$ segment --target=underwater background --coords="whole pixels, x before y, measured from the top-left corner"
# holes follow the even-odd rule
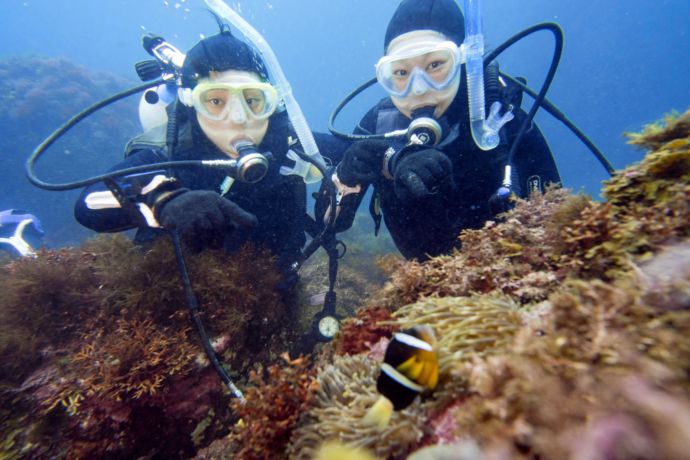
[[[588,459],[687,460],[690,437],[690,124],[688,73],[690,1],[569,2],[500,0],[483,2],[489,49],[536,22],[557,21],[566,31],[566,48],[549,97],[598,144],[618,170],[609,181],[598,163],[570,132],[543,112],[536,116],[553,150],[566,187],[532,195],[499,220],[461,234],[462,250],[421,262],[401,260],[388,237],[374,238],[367,210],[358,216],[338,271],[337,314],[344,318],[334,341],[310,347],[313,320],[322,307],[329,264],[321,250],[300,269],[300,285],[289,299],[278,289],[282,279],[266,251],[248,244],[230,256],[220,249],[186,254],[188,271],[213,350],[245,399],[231,398],[203,351],[188,315],[189,299],[181,285],[173,248],[165,238],[142,250],[123,235],[94,235],[76,223],[71,213],[78,191],[54,193],[30,186],[22,170],[29,153],[51,132],[83,108],[138,83],[132,64],[148,58],[141,46],[142,33],[159,33],[183,51],[218,28],[200,0],[66,0],[60,1],[0,0],[0,156],[0,208],[24,208],[40,216],[48,233],[39,257],[0,261],[0,458],[193,458],[199,460],[332,460],[333,449],[346,449],[347,459],[426,460]],[[271,42],[313,130],[325,131],[329,114],[344,95],[372,76],[385,28],[399,0],[257,0],[231,3]],[[99,111],[50,148],[37,167],[38,177],[49,182],[74,181],[102,172],[121,159],[124,143],[139,131],[137,96]],[[386,423],[373,427],[367,413],[382,400],[377,376],[398,336],[421,326],[435,331],[425,363],[438,380]],[[524,41],[500,58],[502,69],[539,87],[549,64],[553,39],[546,32]],[[337,127],[347,131],[383,93],[372,88],[344,112]]]
[[[42,139],[79,110],[116,91],[138,83],[133,63],[149,58],[141,46],[141,36],[149,31],[163,36],[184,52],[202,36],[214,34],[218,28],[201,0],[5,0],[0,3],[0,77],[0,152],[4,162],[0,172],[0,208],[23,208],[38,215],[47,231],[45,242],[50,248],[81,241],[89,233],[73,221],[72,208],[77,192],[57,193],[36,190],[24,177],[23,162]],[[690,2],[684,0],[575,2],[544,0],[484,1],[484,21],[488,48],[495,47],[514,34],[538,22],[555,21],[565,29],[566,43],[561,65],[547,97],[586,132],[618,169],[641,158],[642,154],[626,145],[621,133],[634,130],[673,109],[685,110],[690,86],[690,39],[687,22],[690,15]],[[278,57],[312,129],[325,131],[329,114],[346,94],[373,76],[373,66],[382,53],[383,34],[398,0],[250,0],[229,2],[266,38]],[[134,96],[93,117],[52,147],[39,162],[38,176],[49,182],[84,178],[106,169],[121,158],[123,145],[139,129],[136,113],[138,97]],[[566,187],[597,196],[606,172],[577,138],[548,114],[541,110],[536,117],[550,144]],[[524,76],[536,91],[543,81],[552,53],[552,37],[544,31],[519,43],[499,58],[502,69],[515,76]],[[367,108],[384,95],[378,88],[368,90],[342,113],[336,127],[349,131]],[[532,102],[526,97],[523,108]]]

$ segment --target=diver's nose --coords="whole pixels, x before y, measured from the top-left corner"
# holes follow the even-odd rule
[[[247,124],[247,115],[242,103],[242,102],[236,94],[231,100],[230,111],[230,121],[235,124]]]
[[[424,79],[417,75],[414,75],[412,82],[412,93],[416,96],[422,95],[427,92],[429,88]]]

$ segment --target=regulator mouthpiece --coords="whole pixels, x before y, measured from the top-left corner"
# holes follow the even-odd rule
[[[259,152],[255,144],[248,141],[240,141],[232,145],[239,155],[239,158],[235,160],[229,175],[240,181],[248,183],[254,183],[258,182],[264,178],[268,171],[269,165],[268,158],[263,154]]]
[[[425,107],[415,110],[412,114],[413,121],[410,124],[407,131],[407,139],[413,144],[429,146],[433,146],[439,143],[442,137],[442,129],[438,121],[433,118],[434,107]]]

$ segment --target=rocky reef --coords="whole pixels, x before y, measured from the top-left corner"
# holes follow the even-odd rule
[[[630,142],[649,151],[644,160],[623,170],[605,183],[602,202],[558,188],[517,202],[512,212],[478,230],[465,230],[461,235],[463,250],[422,263],[398,263],[388,283],[347,321],[335,343],[316,356],[310,372],[285,362],[273,375],[298,372],[290,394],[304,396],[302,402],[292,401],[292,407],[299,407],[300,417],[282,417],[280,438],[271,436],[272,424],[251,427],[252,437],[247,436],[247,425],[235,425],[232,438],[216,442],[214,452],[204,452],[200,458],[309,459],[318,457],[318,448],[328,441],[364,450],[382,459],[425,458],[501,459],[516,458],[546,458],[685,459],[690,441],[690,309],[690,112],[670,117],[630,136]],[[375,380],[387,341],[394,331],[418,324],[432,325],[438,337],[440,380],[437,390],[395,415],[383,433],[363,423],[363,415],[376,399]],[[266,420],[274,399],[253,399],[254,417]],[[256,395],[274,394],[272,381],[255,381]]]
[[[189,322],[171,249],[166,241],[139,249],[123,238],[99,238],[79,248],[42,252],[37,258],[8,262],[0,272],[0,340],[1,456],[9,458],[82,458],[317,459],[322,445],[356,448],[362,458],[397,459],[562,459],[685,459],[690,441],[690,113],[671,116],[629,137],[632,143],[649,151],[644,160],[623,170],[605,183],[601,202],[557,188],[516,202],[514,209],[483,228],[461,233],[462,250],[421,263],[382,258],[378,264],[391,274],[383,289],[376,291],[352,264],[343,276],[346,309],[356,310],[334,341],[307,358],[284,354],[296,333],[287,325],[297,313],[273,287],[280,282],[267,254],[250,246],[232,257],[213,251],[189,256],[190,272],[214,346],[246,395],[246,404],[230,398],[205,358]],[[436,330],[440,377],[436,390],[393,415],[383,432],[363,422],[363,416],[378,397],[375,382],[387,342],[395,331],[424,323]],[[326,281],[318,258],[305,268],[299,305],[319,293]]]
[[[137,84],[135,72],[131,72],[131,80],[105,72],[96,72],[66,59],[31,57],[13,57],[0,60],[0,152],[3,162],[0,178],[4,190],[0,198],[0,209],[20,208],[31,212],[40,219],[46,232],[44,242],[49,248],[80,243],[90,233],[74,221],[72,207],[78,195],[78,190],[58,194],[38,189],[30,184],[24,175],[24,164],[33,150],[54,130],[85,108],[120,91]],[[122,159],[123,147],[129,138],[140,132],[137,114],[137,99],[133,97],[106,107],[81,122],[48,149],[37,165],[36,172],[39,178],[48,182],[65,182],[84,179],[102,172]]]
[[[155,454],[171,458],[192,456],[198,447],[226,432],[236,418],[229,404],[230,398],[205,356],[190,321],[171,244],[165,239],[149,247],[136,247],[124,236],[94,238],[78,249],[42,250],[37,257],[11,261],[0,268],[0,285],[4,294],[0,300],[0,395],[3,410],[0,455],[4,458],[82,458],[137,457]],[[285,344],[293,339],[285,326],[289,308],[276,286],[283,280],[268,253],[248,246],[230,256],[219,250],[188,255],[189,271],[202,315],[215,349],[237,381],[257,366],[277,361]]]

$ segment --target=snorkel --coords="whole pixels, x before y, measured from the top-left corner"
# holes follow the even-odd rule
[[[221,0],[205,0],[206,4],[212,12],[232,25],[240,31],[248,41],[254,45],[261,55],[268,71],[269,77],[276,88],[280,98],[284,104],[293,127],[305,152],[313,162],[323,167],[319,168],[313,166],[291,151],[288,154],[288,158],[296,162],[294,168],[281,167],[281,174],[285,175],[292,174],[300,175],[307,184],[318,182],[323,177],[319,169],[325,169],[325,162],[319,151],[311,131],[298,103],[292,93],[292,89],[272,49],[263,37],[237,13]]]
[[[494,149],[499,143],[499,131],[505,124],[515,117],[510,110],[502,116],[500,116],[501,103],[495,102],[491,105],[489,117],[485,119],[484,68],[484,44],[483,27],[481,11],[481,0],[464,0],[465,18],[465,39],[462,46],[465,55],[467,82],[469,116],[472,136],[475,143],[480,149],[486,151]]]

